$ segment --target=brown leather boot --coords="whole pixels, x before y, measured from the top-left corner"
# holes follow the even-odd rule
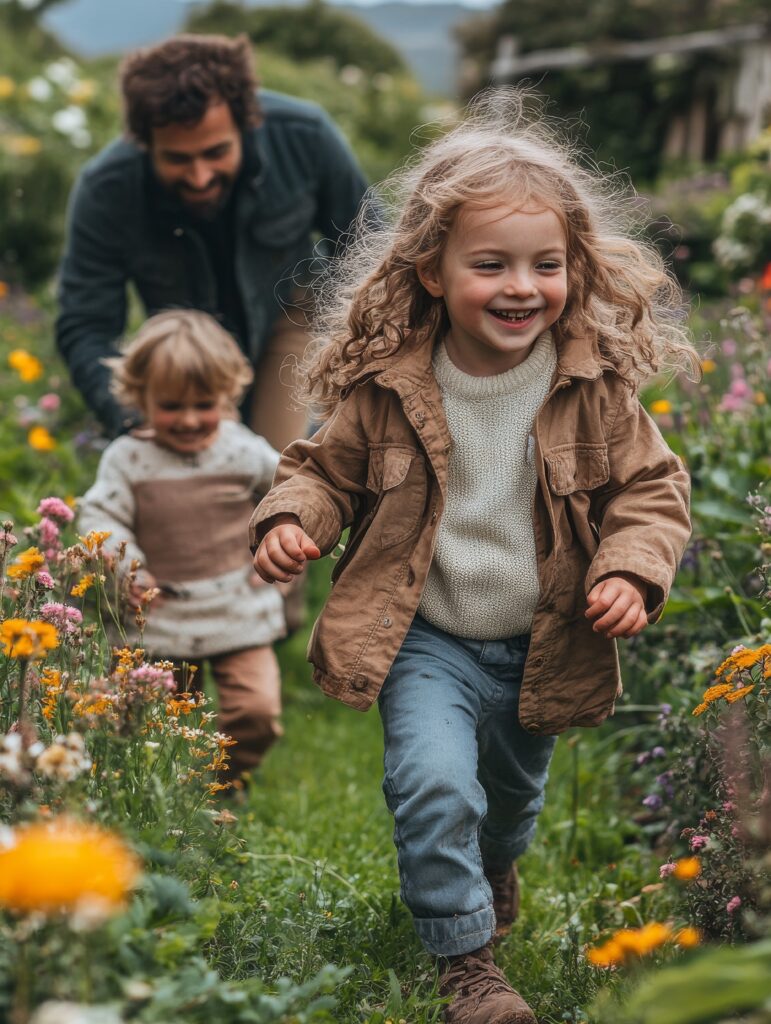
[[[485,876],[492,890],[493,898],[493,906],[496,918],[496,930],[493,942],[498,945],[509,933],[513,924],[517,919],[519,911],[520,897],[517,866],[515,861],[508,868],[503,870],[496,870],[486,867],[484,869]]]
[[[439,959],[439,991],[442,996],[452,995],[453,999],[444,1009],[443,1018],[446,1024],[537,1024],[536,1018],[528,1005],[510,985],[502,971],[494,963],[491,943],[481,948],[462,955]]]

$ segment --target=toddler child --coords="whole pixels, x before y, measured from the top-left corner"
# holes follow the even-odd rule
[[[384,729],[384,795],[393,816],[402,894],[425,948],[437,956],[447,1024],[527,1024],[535,1015],[493,962],[492,944],[508,931],[519,910],[516,862],[532,840],[556,735],[574,725],[597,726],[612,710],[620,685],[615,638],[634,636],[660,615],[689,531],[687,474],[638,402],[639,381],[667,361],[694,362],[696,357],[675,315],[678,293],[655,250],[632,237],[619,222],[613,188],[582,168],[539,122],[496,114],[494,103],[427,148],[401,179],[403,197],[392,227],[368,230],[337,276],[338,288],[320,332],[323,343],[304,365],[305,392],[327,419],[312,439],[294,442],[283,454],[273,488],[254,513],[251,526],[256,569],[265,581],[286,581],[335,546],[346,527],[351,531],[308,648],[316,681],[326,693],[364,711],[377,699]]]
[[[256,497],[269,489],[279,456],[267,442],[233,419],[238,400],[252,378],[252,370],[234,340],[210,316],[196,311],[174,310],[155,315],[146,322],[120,358],[111,360],[113,390],[120,403],[140,410],[144,428],[113,441],[102,454],[96,481],[79,503],[80,530],[111,530],[105,549],[113,554],[126,542],[125,568],[135,559],[141,565],[129,599],[136,603],[145,589],[158,586],[160,594],[149,606],[142,644],[153,657],[198,664],[208,659],[219,698],[218,729],[236,739],[225,780],[240,784],[243,775],[255,767],[280,733],[280,675],[271,643],[285,633],[281,594],[255,576],[245,532]]]

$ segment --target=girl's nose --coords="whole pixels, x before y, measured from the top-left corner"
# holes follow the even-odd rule
[[[521,273],[513,273],[508,278],[505,285],[504,290],[507,294],[521,296],[528,296],[536,293],[536,289],[533,281],[529,274]]]

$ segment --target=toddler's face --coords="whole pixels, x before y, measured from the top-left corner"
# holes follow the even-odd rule
[[[216,437],[222,416],[223,404],[218,396],[193,390],[183,394],[167,392],[160,389],[150,391],[147,397],[145,413],[146,424],[155,431],[155,442],[181,454],[193,454],[210,446]]]
[[[466,208],[461,211],[450,232],[438,269],[421,272],[421,280],[431,295],[444,298],[451,326],[446,342],[449,357],[464,372],[477,376],[495,375],[517,366],[526,359],[538,337],[558,320],[567,301],[566,239],[560,220],[552,209],[540,207],[513,208],[507,204],[490,208]]]

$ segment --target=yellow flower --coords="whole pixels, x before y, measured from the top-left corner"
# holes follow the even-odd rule
[[[670,939],[672,934],[668,925],[657,922],[651,922],[638,929],[623,929],[618,931],[603,945],[587,951],[587,960],[596,966],[608,967],[621,963],[629,957],[646,955]]]
[[[37,451],[50,451],[55,449],[57,445],[55,439],[45,427],[41,426],[36,426],[29,431],[27,439],[30,446]]]
[[[94,573],[90,573],[83,576],[77,584],[73,586],[70,592],[71,596],[81,597],[87,592],[94,583],[96,577]]]
[[[37,547],[30,547],[18,555],[12,564],[8,567],[7,574],[10,579],[21,580],[28,578],[45,565],[45,558]]]
[[[725,695],[726,702],[733,703],[741,699],[751,692],[756,684],[752,683]]]
[[[690,926],[681,929],[675,934],[674,939],[676,944],[684,948],[692,948],[699,945],[701,941],[701,935],[698,929]]]
[[[102,546],[105,540],[112,536],[111,531],[90,531],[85,537],[79,535],[79,539],[90,555],[97,553]]]
[[[619,945],[611,940],[600,946],[587,950],[587,959],[594,965],[600,967],[610,967],[622,962],[624,957],[623,951]]]
[[[758,405],[758,406],[766,404],[766,397],[763,391],[757,391],[754,393],[753,400],[754,404]]]
[[[702,371],[706,374],[713,373],[717,369],[717,365],[715,361],[710,358],[707,358],[701,361],[701,367]]]
[[[0,640],[5,654],[9,657],[23,659],[39,659],[45,657],[47,651],[54,649],[58,646],[58,634],[56,628],[51,624],[36,620],[7,619],[0,626]]]
[[[0,138],[0,143],[3,149],[12,156],[23,157],[34,156],[41,152],[42,146],[40,139],[34,136],[26,135],[5,135]]]
[[[46,668],[41,674],[40,681],[45,690],[41,706],[41,710],[44,718],[49,722],[53,720],[59,695],[63,689],[63,683],[60,671],[50,668]]]
[[[729,682],[738,671],[750,669],[760,662],[771,658],[771,644],[765,644],[756,649],[742,648],[729,655],[716,670],[717,676],[724,675]]]
[[[84,79],[73,84],[68,91],[68,96],[71,102],[77,105],[88,103],[94,96],[96,92],[96,83],[90,79]]]
[[[46,823],[38,823],[18,828],[9,849],[0,850],[0,904],[14,910],[23,912],[40,911],[51,913],[63,910],[75,910],[84,905],[98,904],[100,908],[110,912],[118,911],[124,904],[128,893],[138,880],[140,866],[137,858],[118,836],[105,830],[66,819],[59,819]]]
[[[16,89],[16,85],[13,79],[6,75],[0,75],[0,100],[8,98],[13,95]]]
[[[703,701],[708,704],[712,703],[721,697],[730,692],[732,688],[730,684],[725,683],[714,685],[706,690],[703,696]]]
[[[701,870],[701,866],[699,858],[695,857],[680,858],[675,864],[673,875],[680,880],[685,881],[689,881],[694,879],[699,876]]]
[[[650,411],[655,415],[660,415],[670,413],[672,410],[672,403],[669,401],[664,399],[660,399],[653,402],[650,407]]]
[[[39,359],[23,349],[13,349],[8,356],[8,365],[18,373],[22,381],[27,382],[33,382],[43,376],[44,368],[43,364]]]

